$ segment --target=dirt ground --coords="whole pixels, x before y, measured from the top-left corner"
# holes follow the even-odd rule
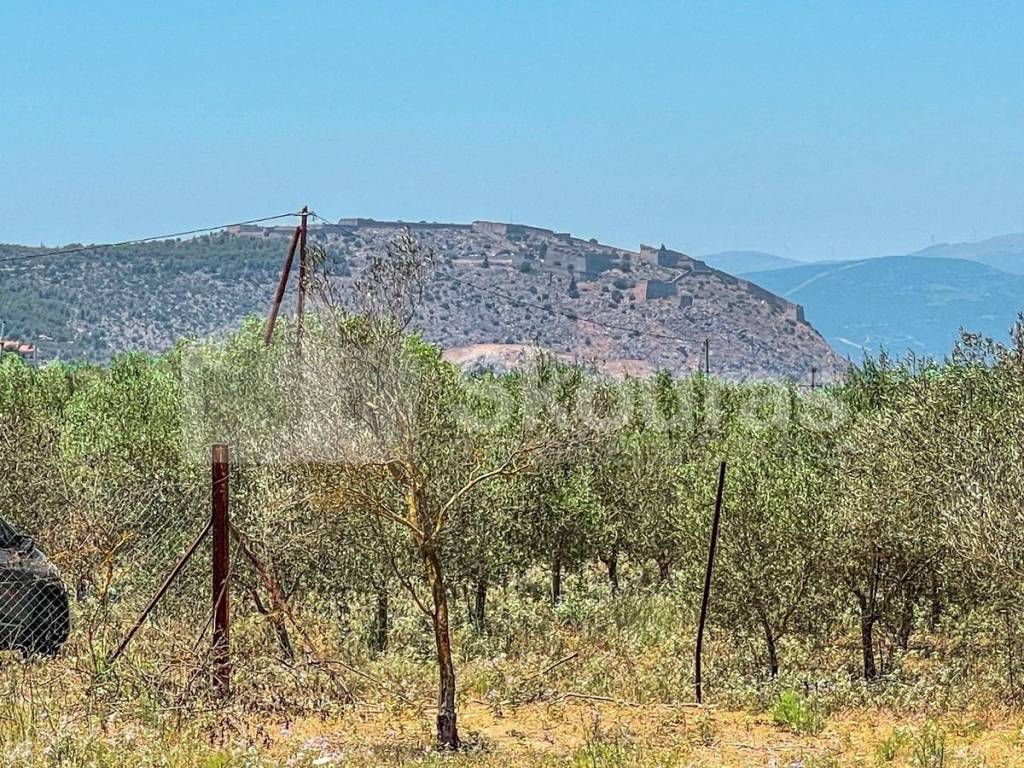
[[[1024,720],[1010,716],[947,718],[931,723],[922,718],[899,719],[879,711],[853,711],[830,715],[817,735],[798,735],[774,723],[770,714],[663,706],[632,706],[599,701],[566,698],[501,710],[478,701],[462,708],[459,727],[470,746],[465,753],[445,761],[457,765],[532,766],[536,765],[745,767],[906,766],[942,768],[957,766],[1024,766]],[[430,716],[358,709],[339,716],[266,726],[262,737],[270,750],[291,765],[401,765],[432,764],[439,758],[431,752]]]

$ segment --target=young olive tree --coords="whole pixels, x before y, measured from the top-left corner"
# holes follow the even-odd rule
[[[768,670],[773,678],[779,672],[779,641],[796,626],[822,625],[829,590],[820,588],[825,577],[826,525],[830,504],[831,466],[837,428],[829,396],[802,396],[793,388],[761,383],[746,390],[747,406],[729,437],[728,513],[723,524],[721,547],[722,594],[735,621],[742,626],[756,626],[764,638]]]
[[[534,471],[520,480],[520,498],[524,507],[517,521],[517,546],[524,551],[535,552],[550,570],[550,601],[553,606],[561,601],[565,571],[599,555],[602,527],[607,521],[594,485],[598,459],[599,436],[614,428],[615,400],[612,392],[577,367],[569,366],[544,355],[538,355],[524,386],[524,402],[528,403],[532,421],[546,442],[548,449]]]
[[[936,426],[932,409],[936,370],[932,365],[918,371],[878,366],[852,384],[853,391],[870,409],[853,416],[854,422],[839,447],[839,484],[833,528],[834,556],[849,594],[854,598],[859,619],[864,679],[873,680],[886,670],[877,660],[878,638],[875,630],[880,626],[895,626],[899,644],[906,645],[912,625],[914,606],[941,557],[943,542],[938,512],[940,496],[928,452]]]
[[[305,412],[300,448],[307,450],[315,505],[352,504],[381,523],[379,545],[385,548],[395,574],[432,625],[438,674],[436,733],[438,748],[453,749],[460,747],[456,716],[456,675],[453,661],[446,560],[463,545],[460,515],[474,491],[494,479],[517,474],[544,446],[544,436],[531,434],[525,421],[483,441],[475,430],[464,376],[441,358],[440,351],[407,332],[433,257],[407,233],[389,245],[387,254],[376,257],[348,296],[322,267],[312,287],[319,306],[317,321],[303,343],[300,395]],[[413,578],[403,563],[418,561],[420,574]]]

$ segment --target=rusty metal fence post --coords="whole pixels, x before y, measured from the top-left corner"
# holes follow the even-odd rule
[[[720,462],[718,482],[709,549],[696,642],[695,657],[695,691],[697,704],[702,704],[702,662],[703,638],[708,610],[714,560],[718,536],[726,470],[726,462]]]
[[[229,576],[230,572],[229,551],[230,524],[229,517],[229,477],[230,463],[228,445],[214,444],[211,450],[212,488],[212,590],[214,621],[212,651],[213,683],[216,690],[225,696],[230,690],[230,650],[229,639],[230,625],[229,602]]]

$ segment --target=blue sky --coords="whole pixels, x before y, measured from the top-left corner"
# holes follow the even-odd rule
[[[275,213],[307,203],[325,215],[461,221],[488,218],[550,226],[624,246],[661,242],[697,255],[725,249],[760,249],[798,258],[860,257],[911,250],[935,242],[975,239],[1024,228],[1024,8],[1008,3],[634,3],[522,2],[513,3],[78,3],[4,2],[0,15],[0,241],[34,244],[118,240]]]

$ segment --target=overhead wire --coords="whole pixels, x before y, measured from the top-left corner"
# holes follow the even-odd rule
[[[642,336],[687,344],[689,340],[676,336],[600,320],[583,314],[517,298],[501,291],[460,278],[454,275],[437,272],[436,277],[457,283],[477,292],[490,295],[512,305],[532,309],[563,318],[629,334],[634,337]],[[159,235],[150,236],[117,242],[76,246],[39,252],[33,252],[0,259],[1,264],[106,250],[164,240],[168,240],[221,230],[236,226],[253,225],[291,217],[300,217],[302,212],[288,212],[279,214],[212,226]],[[332,222],[314,211],[308,211],[307,215],[328,224]]]
[[[225,229],[229,227],[251,225],[291,217],[301,216],[300,212],[290,212],[275,215],[173,233],[145,237],[111,243],[74,246],[70,247],[40,252],[36,251],[29,253],[4,258],[0,258],[0,264],[24,261],[35,259],[77,254],[92,251],[105,250],[163,240],[168,240]]]

